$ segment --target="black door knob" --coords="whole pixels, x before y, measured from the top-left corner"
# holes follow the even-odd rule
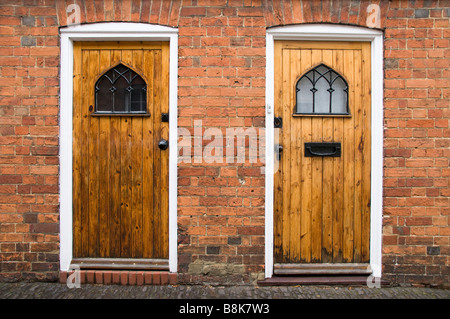
[[[161,150],[165,150],[167,149],[169,144],[167,140],[163,139],[158,142],[158,146]]]

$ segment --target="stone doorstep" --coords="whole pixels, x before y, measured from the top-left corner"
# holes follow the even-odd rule
[[[80,284],[94,284],[117,285],[135,285],[139,286],[144,285],[173,285],[177,283],[178,276],[177,273],[173,273],[156,271],[124,271],[94,270],[80,270]],[[60,284],[66,284],[68,278],[73,272],[62,271],[60,274]]]
[[[258,281],[258,286],[285,286],[308,285],[328,285],[335,286],[333,285],[363,286],[367,286],[368,276],[276,276]],[[389,281],[382,279],[378,283],[383,287],[389,286]]]

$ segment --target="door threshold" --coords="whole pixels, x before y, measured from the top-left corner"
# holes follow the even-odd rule
[[[310,285],[326,285],[333,286],[337,285],[352,286],[366,286],[371,283],[371,278],[368,276],[276,276],[256,282],[260,286],[287,286]],[[381,286],[388,286],[389,282],[385,280],[382,280],[379,282]]]
[[[168,259],[159,259],[137,258],[73,258],[71,264],[72,270],[76,265],[79,269],[112,270],[150,270],[169,271],[169,263]]]
[[[370,275],[372,271],[370,264],[366,263],[275,263],[274,266],[274,274],[277,275]]]

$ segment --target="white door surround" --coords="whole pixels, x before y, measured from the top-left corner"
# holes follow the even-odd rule
[[[178,29],[164,26],[138,23],[121,23],[111,22],[68,26],[60,29],[61,37],[60,100],[60,271],[69,271],[72,254],[73,233],[72,228],[72,134],[73,99],[73,41],[166,41],[170,42],[169,91],[169,142],[171,146],[169,150],[169,272],[177,272],[177,85],[178,63]]]
[[[371,118],[371,206],[370,229],[370,263],[373,277],[381,277],[382,255],[382,207],[383,159],[383,33],[378,30],[353,26],[322,24],[306,24],[300,25],[269,28],[266,33],[266,146],[265,197],[265,278],[273,277],[273,237],[274,233],[273,210],[273,189],[274,153],[270,145],[275,145],[274,138],[274,50],[274,41],[278,40],[329,41],[363,41],[371,43],[371,107],[372,111]]]

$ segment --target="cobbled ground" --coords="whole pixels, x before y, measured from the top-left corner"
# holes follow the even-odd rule
[[[30,283],[24,282],[16,283],[0,283],[0,299],[7,299],[450,299],[450,290],[446,289],[406,287],[386,287],[380,288],[331,286],[272,286],[268,287],[250,286],[204,286],[198,285],[138,286],[100,285],[84,284],[79,288],[68,288],[65,284],[56,283],[36,282]]]

